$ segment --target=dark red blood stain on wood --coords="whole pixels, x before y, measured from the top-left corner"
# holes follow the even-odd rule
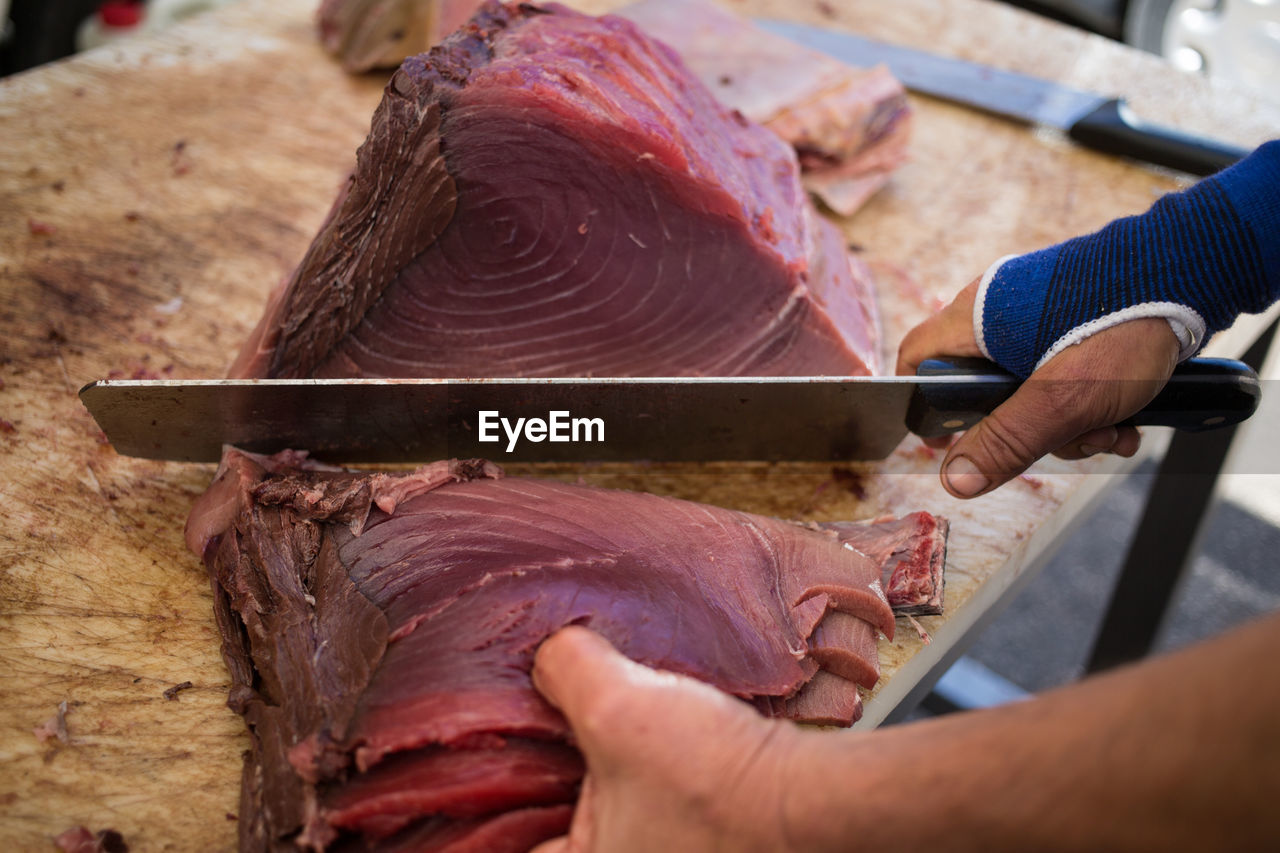
[[[913,452],[916,457],[927,460],[935,460],[938,455],[937,450],[921,443]]]
[[[173,147],[171,158],[171,167],[175,176],[179,176],[184,175],[190,172],[192,168],[192,163],[187,152],[187,146],[188,144],[186,140],[179,140]]]
[[[28,219],[28,229],[31,234],[37,236],[46,236],[54,234],[57,230],[56,226],[40,220],[32,219]]]
[[[867,496],[863,475],[851,469],[837,466],[832,468],[832,478],[836,484],[847,491],[859,500],[865,500]]]
[[[168,688],[163,693],[165,699],[172,701],[176,701],[180,692],[195,687],[191,681],[185,681]]]

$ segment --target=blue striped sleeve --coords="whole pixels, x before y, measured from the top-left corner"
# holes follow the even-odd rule
[[[1145,214],[1115,220],[1097,232],[1024,255],[1000,259],[983,277],[975,308],[975,339],[988,357],[1023,378],[1063,349],[1111,326],[1140,317],[1166,318],[1182,343],[1180,358],[1191,357],[1213,333],[1226,328],[1242,313],[1258,313],[1280,298],[1280,139],[1262,145],[1246,159],[1184,191],[1164,196]]]

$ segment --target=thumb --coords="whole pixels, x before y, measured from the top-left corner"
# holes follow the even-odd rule
[[[572,850],[568,836],[561,836],[541,843],[529,851],[529,853],[568,853]]]
[[[581,746],[587,751],[594,742],[594,728],[605,723],[600,718],[608,709],[601,709],[602,699],[648,670],[623,656],[602,636],[581,626],[569,626],[560,630],[542,643],[535,655],[532,676],[533,684],[546,700],[564,714],[573,728]]]
[[[652,736],[656,718],[674,716],[685,729],[696,730],[701,727],[724,728],[726,719],[759,723],[759,716],[739,700],[706,683],[686,676],[654,669],[623,656],[604,637],[582,626],[566,626],[542,643],[535,655],[532,676],[534,687],[567,718],[593,773],[605,770],[610,759],[631,756],[636,738],[642,741]]]
[[[985,493],[1022,473],[1039,458],[1075,442],[1097,443],[1099,428],[1107,428],[1103,447],[1124,444],[1112,427],[1137,412],[1153,398],[1171,374],[1177,362],[1177,341],[1164,319],[1142,318],[1108,328],[1061,352],[1033,374],[1015,393],[981,422],[966,432],[952,447],[942,466],[942,485],[954,496],[968,498]],[[1127,445],[1137,436],[1130,428]]]
[[[1022,473],[1039,458],[1052,452],[1093,426],[1093,412],[1079,399],[1067,401],[1059,383],[1031,379],[1024,383],[1013,395],[979,423],[963,434],[952,446],[942,464],[942,482],[947,491],[957,497],[972,498],[993,489]]]

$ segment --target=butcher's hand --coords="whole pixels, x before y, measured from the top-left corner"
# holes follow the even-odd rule
[[[588,769],[569,835],[543,843],[533,853],[624,853],[631,851],[783,851],[789,849],[781,812],[791,741],[798,733],[791,724],[763,718],[745,704],[693,679],[647,668],[622,657],[603,637],[582,627],[567,627],[548,639],[537,652],[533,674],[536,688],[567,717]]]
[[[1035,371],[1006,402],[959,438],[948,451],[942,465],[942,484],[952,494],[963,499],[981,495],[1016,477],[1042,456],[1053,453],[1065,459],[1080,459],[1103,451],[1131,457],[1139,447],[1140,435],[1133,426],[1114,426],[1144,408],[1166,383],[1177,363],[1179,343],[1165,319],[1143,318],[1113,326],[1065,349]],[[913,375],[922,360],[940,356],[982,356],[974,337],[973,311],[980,280],[974,280],[945,308],[910,331],[900,347],[896,369],[899,375]],[[947,446],[948,438],[928,442],[935,447]]]

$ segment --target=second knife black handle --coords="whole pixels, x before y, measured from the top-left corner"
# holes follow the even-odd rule
[[[1188,360],[1177,367],[1169,381],[1148,405],[1124,423],[1141,426],[1170,426],[1186,431],[1198,431],[1236,424],[1248,418],[1256,410],[1260,397],[1260,385],[1256,373],[1242,362],[1226,359],[1198,358]],[[918,384],[908,409],[907,427],[921,437],[936,437],[962,431],[974,425],[1010,397],[1021,386],[1021,380],[991,362],[981,359],[928,359],[917,369],[917,376],[937,378]]]
[[[1073,124],[1067,133],[1072,139],[1085,146],[1104,153],[1127,157],[1201,176],[1210,175],[1237,162],[1249,153],[1244,149],[1141,121],[1121,99],[1113,99],[1103,103]]]

